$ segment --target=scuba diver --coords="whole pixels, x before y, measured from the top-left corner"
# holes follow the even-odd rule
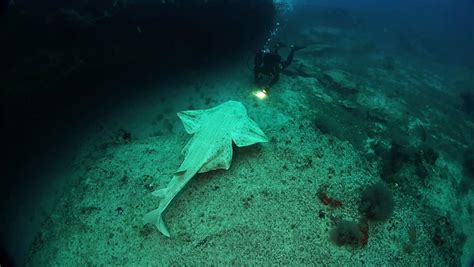
[[[278,52],[280,48],[286,47],[287,46],[279,42],[274,47],[272,50],[268,49],[263,49],[258,51],[255,56],[254,61],[254,80],[257,85],[267,87],[264,90],[264,92],[268,91],[268,87],[272,86],[279,80],[279,76],[280,72],[289,66],[292,62],[294,55],[293,53],[306,47],[302,46],[290,46],[290,51],[285,61],[282,61],[282,59]],[[271,78],[271,79],[267,86],[265,86],[267,78]]]

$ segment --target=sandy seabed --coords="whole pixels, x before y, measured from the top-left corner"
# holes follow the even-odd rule
[[[253,94],[256,88],[245,62],[191,75],[186,81],[162,85],[148,95],[129,100],[121,109],[110,109],[83,131],[69,172],[61,175],[70,178],[69,186],[61,193],[31,247],[27,266],[99,266],[226,265],[425,266],[456,266],[470,257],[474,242],[473,207],[473,193],[461,193],[459,187],[463,179],[461,153],[472,143],[473,123],[461,112],[453,84],[461,81],[472,87],[474,83],[465,70],[409,58],[400,52],[387,56],[377,51],[350,49],[351,45],[364,37],[352,36],[334,45],[313,45],[297,53],[294,62],[265,99],[259,100]],[[165,218],[172,238],[163,237],[153,226],[143,224],[143,215],[159,205],[151,192],[166,185],[183,160],[180,152],[189,138],[176,115],[177,111],[210,108],[228,100],[240,101],[246,106],[249,115],[268,136],[270,142],[243,148],[234,147],[233,163],[229,171],[219,170],[197,175],[168,208]],[[409,165],[395,174],[398,179],[384,182],[393,193],[395,204],[394,212],[388,220],[368,223],[368,240],[367,245],[352,247],[334,245],[330,238],[330,231],[339,220],[360,221],[361,215],[358,209],[361,193],[367,186],[381,181],[381,160],[374,152],[375,144],[389,144],[403,138],[413,147],[431,147],[439,154],[436,162],[426,167],[427,174],[421,179]],[[326,205],[317,192],[339,201],[341,205]],[[302,32],[300,38],[303,43],[312,37]],[[334,34],[347,36],[338,29]],[[415,228],[416,240],[411,236]]]

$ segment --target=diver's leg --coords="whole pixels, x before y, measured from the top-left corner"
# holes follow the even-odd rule
[[[290,52],[287,57],[286,61],[282,62],[283,69],[284,69],[289,66],[292,62],[294,56],[294,52],[302,49],[306,47],[298,46],[291,46],[291,48]]]
[[[261,68],[258,66],[254,66],[253,70],[254,74],[254,79],[257,80],[257,76],[258,78],[260,71],[261,73]]]
[[[260,50],[255,54],[254,61],[254,66],[257,67],[261,66],[263,63],[264,52],[261,50]]]
[[[282,62],[283,69],[287,68],[292,62],[294,55],[295,49],[292,48],[290,51],[290,52],[287,57],[286,61]]]
[[[262,81],[263,73],[262,73],[263,71],[261,67],[256,67],[258,66],[254,67],[254,81],[257,85],[258,84]]]
[[[277,81],[278,83],[279,77],[279,71],[275,69],[272,74],[273,76],[272,80],[270,81],[269,86],[273,86]]]

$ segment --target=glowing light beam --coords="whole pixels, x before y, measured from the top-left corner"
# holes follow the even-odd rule
[[[267,92],[264,90],[258,90],[260,91],[255,91],[253,94],[259,99],[263,99],[267,97]]]

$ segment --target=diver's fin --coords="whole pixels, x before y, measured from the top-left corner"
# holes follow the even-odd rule
[[[278,48],[284,48],[288,46],[288,45],[281,41],[278,41],[276,45]]]
[[[296,51],[306,48],[306,46],[299,46],[291,45],[291,49],[294,51]]]

